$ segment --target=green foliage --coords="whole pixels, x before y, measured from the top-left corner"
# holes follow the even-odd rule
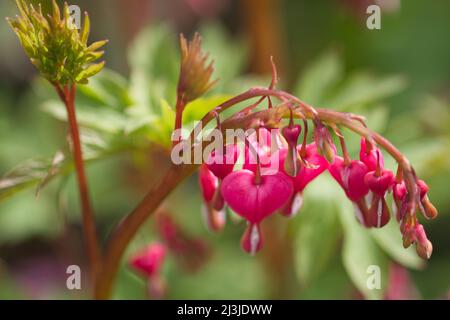
[[[73,23],[67,2],[64,6],[62,13],[55,0],[52,3],[52,14],[47,16],[42,10],[41,5],[36,9],[24,0],[15,0],[21,15],[14,19],[8,19],[9,23],[18,37],[26,53],[32,62],[43,76],[52,83],[63,85],[74,83],[87,83],[89,78],[98,73],[104,67],[104,62],[92,63],[103,56],[103,51],[97,51],[108,41],[99,41],[87,46],[90,29],[90,21],[86,13],[84,24],[80,32]]]
[[[298,228],[296,229],[295,252],[295,263],[297,274],[302,284],[306,286],[310,285],[322,273],[330,259],[336,251],[339,238],[341,231],[336,203],[332,201],[325,201],[316,195],[317,188],[312,187],[306,190],[304,197],[305,204],[300,213],[298,219]],[[320,180],[314,182],[314,184],[323,186],[324,180],[330,177],[320,177]]]
[[[341,220],[344,228],[344,241],[342,251],[343,264],[348,274],[356,287],[366,298],[373,299],[383,299],[383,294],[387,287],[388,273],[388,260],[384,253],[379,248],[376,243],[367,231],[359,225],[354,216],[354,212],[352,206],[346,199],[342,199],[340,211]],[[374,265],[379,271],[380,287],[375,289],[368,286],[368,282],[369,278],[372,274],[369,268]]]
[[[359,71],[349,76],[344,75],[344,67],[340,59],[335,51],[330,51],[321,56],[305,70],[302,77],[298,81],[294,89],[295,94],[314,106],[330,108],[341,111],[357,110],[364,107],[368,107],[378,102],[403,90],[406,86],[406,82],[403,76],[395,75],[384,77],[377,77],[365,71]]]
[[[178,72],[178,54],[176,38],[169,27],[162,25],[148,28],[139,35],[130,49],[129,58],[132,69],[130,81],[112,70],[105,69],[87,83],[78,87],[76,107],[78,122],[82,129],[82,139],[85,159],[89,163],[123,153],[136,152],[146,152],[154,143],[166,149],[170,147],[175,114],[172,106],[175,102],[174,95]],[[4,176],[0,181],[0,201],[6,199],[20,191],[46,184],[54,178],[72,173],[73,165],[71,157],[66,155],[56,168],[52,163],[53,157],[34,159],[26,162]],[[230,96],[222,93],[209,95],[193,101],[186,106],[183,116],[183,122],[186,128],[190,128],[208,112]],[[41,102],[41,109],[60,121],[67,121],[67,114],[64,105],[52,92],[49,87],[40,82],[36,82],[36,91],[44,91],[46,97],[55,96]],[[216,38],[215,47],[219,50],[219,44]],[[229,43],[222,43],[222,47],[227,47]],[[51,168],[52,176],[47,176]],[[62,150],[63,154],[69,153]]]

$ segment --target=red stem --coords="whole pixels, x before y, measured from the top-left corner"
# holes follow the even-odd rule
[[[96,231],[94,218],[91,205],[87,180],[85,172],[81,143],[75,108],[75,97],[76,89],[75,84],[70,86],[66,85],[63,90],[59,85],[55,86],[60,97],[63,101],[66,107],[73,146],[72,150],[76,172],[82,210],[83,229],[84,233],[86,249],[87,249],[90,266],[91,279],[94,284],[99,270],[101,260],[100,253]]]

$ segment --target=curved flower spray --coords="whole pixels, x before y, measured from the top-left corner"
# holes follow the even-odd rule
[[[367,128],[363,116],[312,107],[289,93],[276,89],[277,75],[275,66],[272,61],[273,77],[268,88],[254,87],[224,102],[205,115],[187,139],[174,141],[174,146],[182,142],[198,141],[198,127],[204,127],[215,119],[217,129],[223,132],[227,129],[256,129],[259,142],[265,131],[274,131],[278,145],[274,150],[267,145],[254,147],[253,137],[245,136],[244,159],[256,159],[256,164],[248,162],[238,171],[234,167],[238,154],[234,145],[229,145],[211,154],[208,162],[200,167],[200,182],[208,224],[212,230],[219,231],[225,227],[225,207],[229,206],[249,223],[241,239],[242,248],[253,255],[264,246],[260,225],[265,218],[278,212],[291,218],[300,208],[303,201],[303,190],[319,175],[328,170],[354,205],[356,218],[365,228],[379,228],[385,226],[391,215],[385,198],[392,193],[394,201],[393,213],[399,224],[405,248],[414,244],[419,256],[427,260],[432,254],[432,246],[416,213],[420,212],[425,219],[434,219],[438,212],[429,200],[427,184],[418,178],[407,158],[385,138]],[[42,75],[52,83],[67,108],[74,147],[74,155],[83,206],[84,227],[94,275],[93,280],[96,298],[105,299],[111,296],[114,279],[127,246],[146,219],[157,209],[170,192],[199,167],[194,164],[171,165],[161,180],[157,181],[133,211],[124,217],[110,237],[103,254],[100,256],[88,195],[75,112],[75,84],[84,83],[102,69],[103,63],[92,63],[104,54],[97,50],[107,42],[101,41],[88,46],[89,22],[87,15],[81,33],[72,27],[66,4],[62,13],[54,1],[52,15],[46,17],[40,8],[36,9],[22,0],[16,0],[21,16],[9,22],[19,38],[25,51]],[[201,48],[201,38],[197,33],[191,43],[181,36],[182,55],[177,93],[175,129],[181,129],[185,106],[208,91],[214,84],[212,80],[213,65]],[[162,248],[151,247],[135,256],[132,265],[152,277],[164,257]],[[350,159],[341,128],[346,128],[361,137],[360,159]],[[399,164],[395,175],[384,167],[382,148]],[[263,166],[262,157],[279,162],[278,170],[269,175],[262,174]],[[220,119],[224,111],[242,102],[248,104],[224,120]],[[267,109],[255,109],[267,100]],[[333,142],[339,139],[340,153]],[[149,256],[155,264],[147,265]],[[307,129],[311,125],[315,126],[312,133]],[[307,143],[309,135],[315,142]],[[189,145],[195,149],[196,142]]]

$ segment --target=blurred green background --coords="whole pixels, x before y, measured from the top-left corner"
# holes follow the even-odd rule
[[[446,0],[425,1],[305,0],[126,0],[72,1],[90,14],[92,26],[91,40],[110,39],[106,52],[107,69],[79,90],[77,105],[97,222],[101,237],[105,240],[113,227],[138,201],[167,164],[160,162],[170,139],[178,64],[178,32],[190,35],[199,30],[216,66],[215,77],[220,79],[219,85],[205,97],[192,103],[184,117],[187,126],[221,101],[254,85],[267,84],[270,78],[270,55],[274,56],[281,80],[279,87],[292,92],[313,105],[367,115],[369,126],[389,138],[413,163],[419,176],[430,185],[430,196],[440,213],[436,221],[423,222],[435,249],[431,260],[425,263],[415,256],[414,250],[403,250],[396,221],[381,230],[364,230],[353,220],[353,209],[329,175],[325,174],[307,188],[304,207],[295,219],[288,220],[276,215],[265,222],[266,248],[254,258],[244,254],[238,244],[245,225],[232,215],[224,232],[218,235],[208,232],[200,215],[201,200],[195,175],[174,192],[164,204],[164,209],[176,222],[188,241],[202,243],[202,251],[170,252],[162,271],[168,287],[167,299],[256,299],[275,298],[298,299],[362,299],[404,298],[445,299],[450,295],[450,199],[447,194],[450,171],[450,41],[450,2]],[[65,288],[66,266],[74,264],[85,266],[77,193],[69,159],[58,160],[57,151],[67,153],[65,113],[51,87],[37,76],[5,20],[0,26],[0,175],[5,175],[0,184],[0,299],[87,298],[88,284],[83,282],[84,291],[70,291]],[[114,297],[118,299],[146,299],[146,283],[126,265],[126,258],[119,274]],[[161,241],[155,223],[152,218],[141,230],[127,252],[127,256],[153,241]],[[381,30],[369,30],[366,26],[366,7],[375,2],[382,7]],[[368,265],[381,266],[382,290],[368,290],[366,284]],[[15,16],[17,10],[13,0],[0,2],[1,16]],[[348,143],[355,157],[359,146],[357,137],[348,135]],[[387,166],[395,171],[394,163],[388,160]]]

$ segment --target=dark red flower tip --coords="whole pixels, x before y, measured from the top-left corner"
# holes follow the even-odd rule
[[[157,274],[161,267],[164,262],[166,254],[166,247],[162,244],[158,243],[154,243],[149,245],[144,249],[132,257],[130,261],[130,265],[135,269],[140,272],[147,277],[151,277]]]
[[[384,169],[378,175],[376,171],[369,172],[365,175],[364,180],[369,189],[377,195],[383,198],[386,193],[392,186],[394,182],[394,176],[392,172],[388,170]]]
[[[263,239],[259,224],[248,224],[246,229],[241,239],[241,246],[244,251],[248,253],[253,255],[260,251],[263,246]]]
[[[278,172],[273,175],[263,175],[259,184],[255,184],[255,173],[249,170],[244,169],[232,173],[223,180],[221,189],[223,198],[230,207],[238,214],[251,223],[257,224],[265,218],[284,206],[293,193],[293,184],[291,179],[281,172]]]
[[[380,168],[384,168],[384,158],[382,153],[380,149],[371,145],[369,146],[364,137],[361,138],[360,149],[360,161],[361,161],[368,167],[369,171],[375,171],[377,168],[379,162]]]
[[[357,160],[352,160],[347,166],[344,162],[343,157],[336,156],[335,161],[328,169],[333,178],[338,182],[345,192],[348,198],[353,201],[357,201],[364,197],[369,191],[369,187],[365,184],[364,179],[365,175],[368,173],[368,169],[366,165],[362,162]]]
[[[238,146],[234,144],[229,145],[225,146],[224,150],[216,150],[212,151],[207,160],[206,164],[209,170],[217,177],[222,180],[229,174],[232,172],[235,165],[239,156],[239,150]]]

